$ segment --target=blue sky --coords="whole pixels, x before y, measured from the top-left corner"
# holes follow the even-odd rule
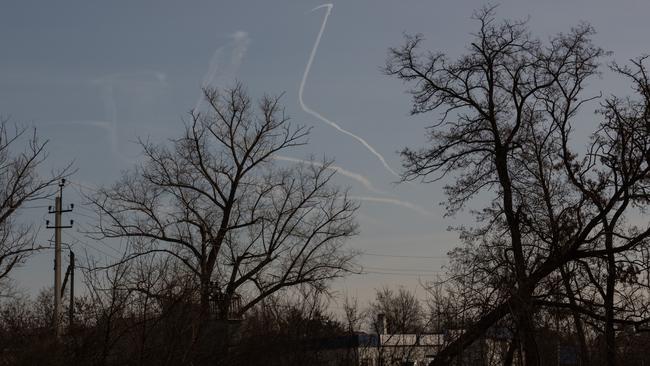
[[[70,179],[77,183],[66,190],[65,201],[79,203],[79,183],[89,188],[110,183],[139,158],[136,136],[159,142],[179,134],[188,111],[197,105],[201,85],[228,86],[236,79],[244,82],[253,95],[284,93],[283,101],[293,121],[313,127],[309,145],[289,154],[292,159],[329,156],[349,175],[341,174],[337,183],[350,186],[353,195],[363,199],[359,219],[362,233],[350,242],[350,247],[373,254],[411,256],[420,258],[365,256],[360,261],[369,271],[398,273],[355,276],[334,285],[335,290],[367,299],[378,286],[403,284],[413,288],[435,275],[443,263],[446,252],[459,242],[455,233],[446,231],[447,226],[471,222],[471,216],[464,212],[453,218],[444,218],[439,202],[443,201],[442,184],[394,184],[396,179],[366,147],[306,111],[299,104],[298,89],[312,49],[326,13],[326,8],[310,11],[323,3],[316,1],[4,1],[0,15],[0,113],[15,122],[36,126],[40,135],[49,140],[49,169],[74,160],[78,172]],[[400,45],[403,32],[424,34],[427,48],[454,56],[463,52],[476,25],[470,18],[472,11],[485,3],[480,1],[390,1],[335,0],[302,95],[306,106],[371,144],[393,170],[400,171],[399,149],[422,145],[424,127],[438,115],[408,116],[410,103],[403,84],[380,73],[388,47]],[[615,54],[610,60],[622,61],[650,52],[648,13],[650,5],[647,1],[513,1],[500,1],[499,16],[506,18],[531,16],[530,29],[542,39],[586,20],[597,29],[596,43]],[[34,257],[14,275],[19,285],[32,293],[51,283],[52,254],[46,251]],[[103,258],[117,252],[82,237],[87,212],[81,209],[71,215],[79,224],[66,235],[78,250]],[[601,80],[593,80],[588,93],[627,93],[625,85],[605,71]],[[579,142],[597,122],[591,113],[598,105],[587,106],[576,128]],[[32,209],[25,211],[25,219],[41,224],[46,210]],[[43,229],[39,239],[45,242],[52,234]],[[372,182],[373,191],[362,180]]]

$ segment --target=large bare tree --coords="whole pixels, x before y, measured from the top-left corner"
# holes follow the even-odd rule
[[[591,43],[593,28],[581,25],[546,42],[532,38],[524,21],[496,21],[493,8],[484,8],[474,15],[480,26],[466,54],[451,62],[442,53],[419,53],[422,36],[407,36],[404,46],[390,50],[386,72],[412,84],[413,114],[440,111],[442,118],[429,129],[431,146],[418,150],[404,149],[405,179],[436,180],[455,173],[454,182],[446,187],[449,215],[463,208],[478,194],[492,194],[492,202],[478,213],[479,228],[460,228],[464,238],[474,249],[468,254],[474,265],[473,272],[485,286],[483,293],[498,293],[495,303],[484,307],[462,335],[437,355],[436,364],[445,364],[503,318],[509,317],[514,322],[526,365],[539,365],[540,357],[535,337],[535,314],[541,305],[562,306],[586,313],[577,301],[566,267],[588,258],[608,258],[610,273],[614,270],[612,255],[630,250],[646,242],[649,231],[619,220],[634,208],[647,204],[647,183],[649,176],[646,107],[647,81],[643,67],[619,70],[632,77],[642,101],[630,107],[616,100],[604,103],[603,121],[594,135],[591,146],[582,157],[575,153],[570,141],[572,123],[581,107],[595,96],[583,96],[587,80],[598,73],[598,62],[605,52]],[[552,278],[562,279],[565,296],[560,303],[548,301],[547,290]],[[610,278],[604,309],[611,308],[615,275]],[[604,317],[613,319],[610,309]]]
[[[91,199],[100,215],[95,234],[103,238],[127,238],[132,252],[125,260],[153,253],[164,253],[176,259],[197,281],[202,306],[206,311],[211,297],[218,296],[218,316],[240,315],[267,297],[291,286],[306,285],[322,288],[329,280],[344,275],[353,268],[354,253],[344,248],[344,242],[356,233],[357,227],[353,216],[358,206],[348,198],[347,192],[332,184],[334,171],[329,168],[329,162],[297,165],[281,168],[273,164],[274,154],[306,143],[307,129],[301,126],[293,127],[279,103],[279,97],[263,97],[256,106],[241,84],[226,90],[205,89],[204,94],[209,107],[207,111],[194,111],[182,137],[170,141],[169,145],[141,141],[145,162],[125,173],[113,186],[99,190]],[[241,303],[235,307],[231,305],[240,298]]]

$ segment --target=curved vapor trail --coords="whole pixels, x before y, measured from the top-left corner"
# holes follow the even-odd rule
[[[314,11],[323,8],[327,8],[325,15],[315,42],[310,54],[299,88],[298,97],[301,108],[306,112],[334,128],[342,133],[346,134],[360,142],[364,146],[373,154],[377,157],[386,169],[392,174],[398,177],[400,177],[388,164],[383,156],[362,138],[351,132],[344,129],[334,122],[328,119],[319,113],[309,108],[304,102],[303,97],[303,93],[307,78],[322,36],[327,23],[327,21],[333,7],[333,4],[329,3],[327,4],[323,4],[311,10]]]
[[[360,174],[350,171],[339,166],[334,165],[330,165],[326,168],[333,170],[342,175],[350,178],[360,183],[367,189],[375,193],[380,194],[384,194],[385,192],[378,189],[373,186],[369,179]],[[272,159],[283,161],[293,162],[312,165],[318,167],[323,167],[325,164],[315,161],[306,160],[279,155],[275,155]]]
[[[397,205],[410,209],[424,215],[428,216],[432,216],[432,213],[418,205],[408,202],[392,198],[381,197],[363,196],[351,196],[348,198],[356,200],[364,201]]]

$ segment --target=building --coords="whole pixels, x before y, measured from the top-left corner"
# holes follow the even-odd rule
[[[357,333],[322,342],[321,346],[329,351],[330,365],[385,366],[416,366],[427,365],[434,360],[439,351],[450,343],[464,331],[462,330],[448,330],[438,333],[398,334],[389,333],[386,324],[385,317],[379,314],[378,321],[379,327],[378,334]],[[496,329],[491,331],[484,337],[473,344],[460,355],[463,365],[472,365],[491,366],[502,365],[512,338],[511,333],[505,329]]]

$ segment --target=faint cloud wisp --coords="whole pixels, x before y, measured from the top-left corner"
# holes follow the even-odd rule
[[[228,81],[236,75],[247,51],[251,40],[248,33],[240,30],[228,35],[230,42],[217,48],[211,57],[208,69],[201,82],[201,87],[204,88],[213,86],[219,82],[219,78],[222,81]],[[231,53],[228,62],[224,62],[224,53],[227,47],[232,47]],[[196,102],[194,110],[199,111],[204,100],[201,95]]]
[[[118,109],[116,100],[117,88],[121,88],[122,91],[127,90],[135,90],[133,93],[144,98],[151,98],[155,95],[150,91],[156,88],[167,87],[167,77],[165,73],[155,70],[138,70],[140,71],[116,73],[91,80],[91,84],[101,87],[101,89],[105,112],[108,121],[88,121],[87,123],[73,122],[69,122],[75,124],[83,124],[107,130],[112,154],[125,162],[131,161],[123,153],[123,149],[121,148],[118,133]]]
[[[408,202],[392,198],[381,197],[363,196],[351,196],[350,198],[355,200],[366,201],[370,202],[391,204],[401,206],[410,209],[419,213],[423,215],[430,216],[433,214],[431,212],[418,205]]]

